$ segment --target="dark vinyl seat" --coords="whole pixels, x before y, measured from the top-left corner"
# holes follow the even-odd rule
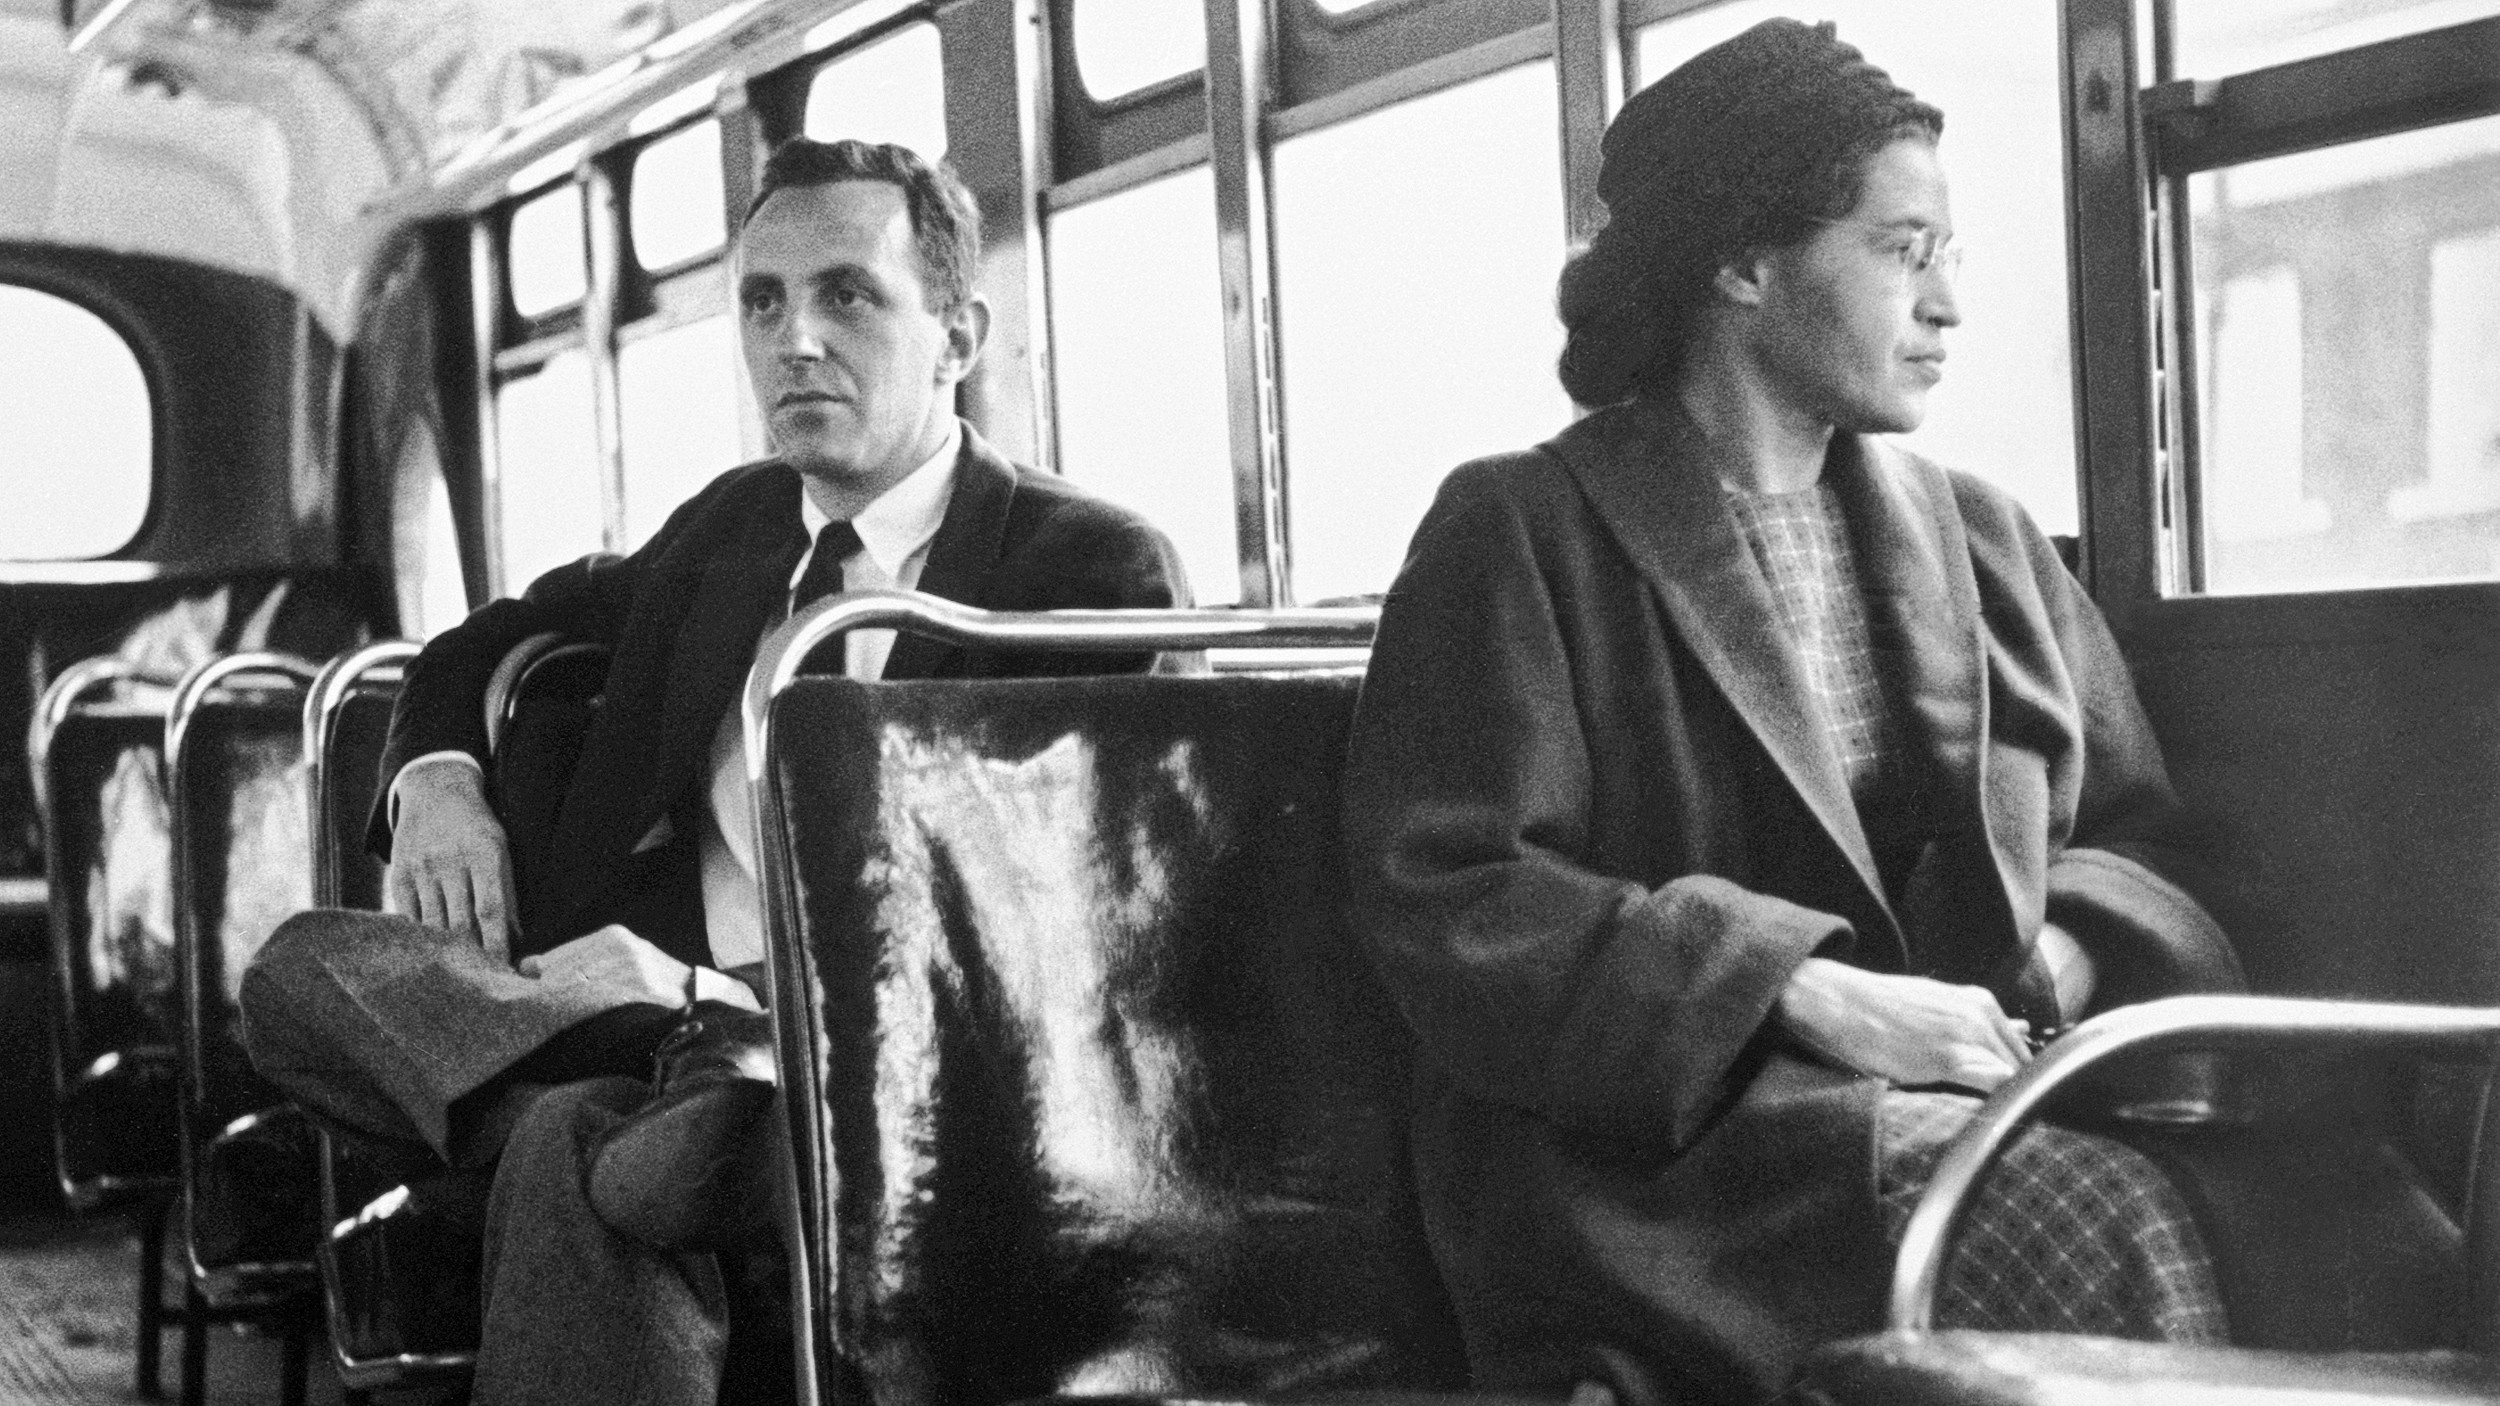
[[[313,883],[299,718],[314,666],[293,656],[253,652],[223,656],[195,668],[179,685],[165,723],[165,765],[174,844],[175,971],[180,1014],[177,1102],[189,1303],[182,1366],[183,1401],[203,1399],[208,1321],[261,1321],[285,1334],[281,1400],[302,1402],[313,1305],[317,1151],[312,1125],[252,1068],[240,1037],[239,979],[250,958],[280,922],[309,904]]]
[[[324,1131],[320,1141],[320,1214],[317,1253],[331,1347],[342,1382],[351,1393],[463,1380],[473,1365],[478,1328],[480,1244],[465,1214],[446,1214],[446,1199],[465,1209],[471,1188],[451,1185],[433,1157],[417,1149],[397,1153],[374,1142],[341,1138]],[[377,911],[381,909],[385,866],[366,849],[366,824],[382,782],[378,774],[393,706],[416,644],[394,639],[341,654],[325,665],[306,695],[302,716],[303,748],[309,770],[314,904]]]
[[[1186,650],[1259,643],[1311,646],[1367,641],[1374,612],[1075,612],[996,616],[897,592],[820,602],[767,643],[750,678],[746,717],[757,776],[773,997],[795,1177],[803,1400],[963,1406],[1047,1397],[1447,1401],[1467,1383],[1461,1341],[1422,1234],[1407,1152],[1408,1039],[1348,925],[1337,829],[1339,772],[1360,675],[1350,671],[869,684],[800,674],[811,651],[845,627],[895,624],[985,646]]]
[[[173,680],[150,678],[123,659],[103,655],[70,665],[44,692],[29,728],[29,764],[44,839],[49,897],[50,993],[47,1011],[54,1080],[54,1147],[60,1190],[78,1213],[127,1213],[141,1232],[135,1340],[138,1390],[149,1397],[157,1393],[161,1329],[182,1316],[164,1302],[161,1280],[167,1220],[178,1185],[176,1079],[178,1018],[171,911],[171,835],[162,784],[161,756]]]
[[[1893,1286],[1890,1330],[1826,1347],[1808,1360],[1785,1400],[1799,1406],[2006,1406],[2137,1401],[2199,1406],[2299,1406],[2322,1401],[2439,1403],[2500,1400],[2500,1145],[2500,1010],[2250,997],[2182,997],[2114,1011],[2078,1027],[1997,1092],[1942,1164],[1908,1227]],[[1933,1302],[1955,1229],[1990,1161],[2024,1120],[2112,1060],[2191,1051],[2241,1052],[2270,1059],[2323,1050],[2397,1055],[2477,1065],[2487,1082],[2466,1198],[2464,1346],[2407,1352],[2348,1352],[2182,1346],[2075,1336],[1934,1330]]]

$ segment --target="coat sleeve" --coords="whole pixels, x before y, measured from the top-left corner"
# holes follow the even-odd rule
[[[1513,482],[1521,463],[1493,461],[1454,473],[1421,527],[1387,602],[1351,737],[1344,814],[1357,919],[1426,1059],[1474,1096],[1508,1102],[1572,1129],[1666,1151],[1690,1143],[1735,1090],[1771,1007],[1799,961],[1849,934],[1844,920],[1699,873],[1652,886],[1594,869],[1591,713],[1611,706],[1565,622],[1574,609],[1631,609],[1565,600],[1539,559],[1553,534],[1539,529]]]
[[[520,597],[492,601],[427,644],[412,663],[395,704],[381,767],[381,787],[367,830],[367,845],[379,859],[390,858],[388,799],[390,781],[409,760],[435,752],[458,750],[486,764],[487,739],[482,701],[494,671],[510,649],[531,635],[551,631],[571,638],[612,644],[642,569],[644,552],[626,558],[603,552],[554,568],[533,581]]]
[[[2167,995],[2245,989],[2245,980],[2231,942],[2199,894],[2214,895],[2223,884],[2209,839],[2194,826],[2171,785],[2162,753],[2120,650],[2101,613],[2025,514],[2008,504],[1997,510],[2011,517],[2002,530],[1973,537],[2012,545],[2021,565],[2005,560],[1999,569],[2020,573],[2036,593],[2064,671],[2081,740],[2073,824],[2061,845],[2054,835],[2046,878],[2046,917],[2073,934],[2092,958],[2100,979],[2092,1007],[2097,1010]]]

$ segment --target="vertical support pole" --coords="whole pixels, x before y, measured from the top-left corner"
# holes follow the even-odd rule
[[[1033,0],[978,0],[937,11],[945,87],[948,158],[982,205],[984,252],[977,283],[992,308],[991,330],[982,363],[959,389],[960,412],[1008,457],[1056,469],[1055,436],[1048,376],[1048,300],[1040,196],[1047,183],[1050,91],[1040,8]]]
[[[1242,606],[1256,608],[1287,606],[1292,601],[1286,517],[1286,485],[1281,418],[1281,371],[1277,351],[1270,170],[1264,128],[1273,85],[1270,69],[1271,27],[1266,0],[1206,0],[1208,127],[1216,204],[1230,446],[1234,476]]]
[[[591,376],[597,471],[600,477],[603,545],[607,551],[626,551],[625,476],[616,331],[622,304],[624,211],[618,185],[606,163],[591,159],[576,176],[583,189],[588,282],[584,305],[584,335]]]
[[[1624,61],[1618,0],[1553,0],[1563,182],[1568,244],[1575,249],[1584,245],[1605,223],[1605,209],[1597,194],[1603,132],[1623,99]]]
[[[502,518],[503,504],[495,366],[503,299],[493,215],[482,212],[469,218],[469,233],[472,351],[481,540],[480,569],[469,582],[472,606],[501,596],[507,588]]]
[[[2071,291],[2075,317],[2078,456],[2081,466],[2084,579],[2113,626],[2123,633],[2133,608],[2160,596],[2165,581],[2158,540],[2164,491],[2157,442],[2155,331],[2147,170],[2137,121],[2135,0],[2063,0],[2061,12]]]

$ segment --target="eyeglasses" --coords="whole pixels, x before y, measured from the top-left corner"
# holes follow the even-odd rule
[[[1815,222],[1822,225],[1848,227],[1869,231],[1886,237],[1885,251],[1896,258],[1905,277],[1912,277],[1941,269],[1949,281],[1957,275],[1964,251],[1951,234],[1932,226],[1883,225],[1865,221],[1845,219],[1822,219]]]

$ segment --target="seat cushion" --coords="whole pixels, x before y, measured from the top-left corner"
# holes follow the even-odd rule
[[[242,1281],[271,1280],[270,1288],[298,1286],[310,1277],[317,1218],[316,1146],[314,1130],[293,1106],[279,1105],[238,1118],[200,1144],[193,1155],[188,1206],[191,1253],[200,1270],[235,1278],[237,1289],[250,1287]]]
[[[2139,1402],[2149,1406],[2258,1406],[2272,1400],[2304,1406],[2323,1400],[2380,1403],[2489,1402],[2500,1397],[2500,1362],[2453,1350],[2410,1353],[2305,1353],[2164,1344],[2066,1335],[1945,1332],[1926,1335],[1878,1334],[1830,1345],[1811,1357],[1782,1401],[1783,1406],[2105,1406]]]
[[[174,1054],[168,1047],[141,1047],[102,1054],[67,1082],[56,1107],[59,1171],[74,1209],[96,1210],[132,1195],[162,1195],[175,1184],[179,1162]]]
[[[330,1231],[324,1251],[330,1323],[337,1352],[348,1363],[370,1363],[405,1357],[431,1357],[472,1352],[478,1343],[481,1311],[480,1280],[485,1209],[491,1171],[440,1171],[402,1183],[379,1195]]]

